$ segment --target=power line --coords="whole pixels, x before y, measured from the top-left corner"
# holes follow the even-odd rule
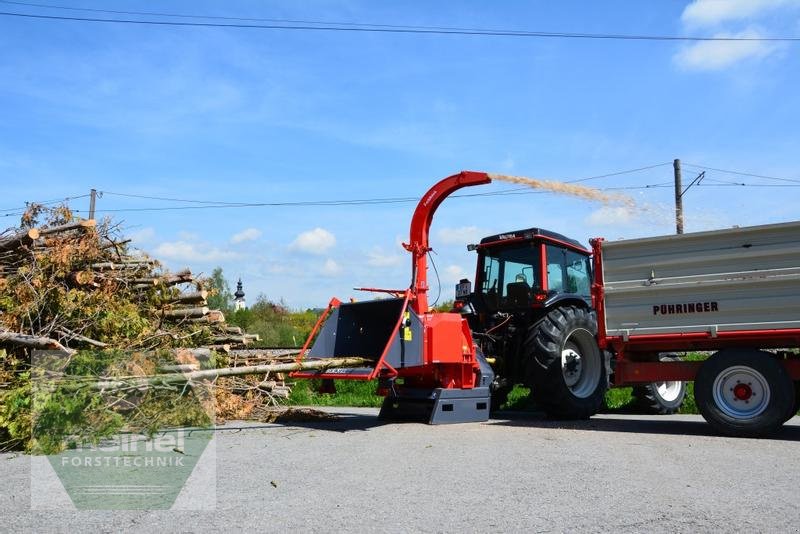
[[[153,200],[202,204],[220,206],[250,206],[254,203],[231,202],[189,199],[143,195],[105,191],[99,191],[103,194],[108,195]],[[642,167],[582,178],[560,180],[566,183],[575,183],[638,172],[672,164],[668,162]],[[419,200],[415,197],[399,197],[395,198],[342,200],[332,201],[314,201],[315,204],[335,203],[372,202],[376,201],[387,202],[407,202]],[[518,187],[499,191],[468,194],[450,195],[454,197],[499,196],[513,194],[520,191],[531,193],[537,193],[536,191],[532,192],[529,187]],[[270,205],[295,205],[298,203],[274,203]]]
[[[180,211],[189,210],[231,208],[278,207],[315,207],[369,205],[379,205],[419,202],[419,197],[398,197],[396,198],[379,198],[365,199],[331,200],[272,202],[230,203],[208,204],[188,206],[173,206],[130,208],[99,209],[96,211],[105,213],[128,212]],[[545,194],[550,191],[534,190],[525,187],[526,190],[509,190],[497,192],[451,195],[450,198],[460,198],[507,195]],[[652,187],[664,187],[664,184],[653,184],[645,186],[615,187],[601,189],[605,190],[627,190],[644,189]],[[72,210],[76,213],[81,213],[81,210]],[[184,202],[189,200],[175,199]],[[103,194],[112,194],[104,191]]]
[[[103,195],[108,195],[132,198],[154,200],[203,204],[224,205],[241,205],[245,203],[238,202],[212,201],[163,197],[133,194],[112,192],[108,191],[102,191]]]
[[[628,170],[614,172],[612,173],[601,175],[584,178],[576,179],[567,181],[567,183],[575,183],[615,176],[633,173],[656,168],[668,165],[672,165],[672,162],[667,162]]]
[[[800,184],[800,179],[793,179],[776,177],[765,175],[729,170],[694,164],[685,163],[684,166],[723,173],[735,175],[751,177],[779,181],[796,183]]]
[[[466,29],[428,29],[424,27],[384,27],[376,25],[323,25],[323,23],[311,22],[303,24],[255,24],[145,20],[110,18],[71,17],[11,12],[0,12],[0,16],[47,20],[165,26],[282,30],[353,32],[376,33],[480,36],[544,38],[587,39],[638,41],[688,41],[692,42],[711,41],[741,42],[745,41],[766,42],[800,42],[800,37],[720,37],[618,34],[560,32],[500,30]]]
[[[77,195],[50,200],[38,202],[27,202],[28,205],[34,204],[41,205],[49,205],[58,203],[67,202],[73,200],[84,198],[91,196],[88,194],[81,195]],[[14,211],[18,211],[21,209],[26,209],[26,207],[14,207],[16,208],[1,209],[0,213],[10,212]]]
[[[341,26],[360,26],[365,27],[443,30],[480,31],[498,31],[486,29],[445,26],[430,26],[364,23],[335,21],[318,21],[299,19],[292,19],[222,16],[155,12],[129,11],[74,7],[49,4],[23,2],[8,0],[0,0],[1,3],[31,7],[74,11],[123,15],[147,16],[198,19],[261,22],[270,22],[286,24],[307,24]]]

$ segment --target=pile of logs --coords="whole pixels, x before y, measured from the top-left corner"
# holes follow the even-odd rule
[[[130,240],[115,240],[104,232],[98,233],[96,220],[88,219],[48,227],[15,229],[0,234],[0,290],[7,285],[8,279],[26,269],[30,270],[52,246],[68,240],[93,239],[99,240],[100,258],[96,254],[65,274],[61,282],[67,287],[90,291],[101,288],[104,282],[113,282],[135,292],[144,292],[155,289],[162,295],[155,311],[166,334],[175,337],[184,332],[190,335],[196,328],[209,327],[212,333],[210,342],[202,346],[226,353],[233,349],[246,347],[260,340],[258,336],[245,333],[240,328],[226,325],[223,311],[208,309],[209,293],[188,269],[173,273],[161,272],[157,261],[147,257],[128,254],[126,245]],[[0,346],[7,345],[44,349],[58,349],[68,353],[85,346],[105,348],[106,344],[57,325],[45,332],[15,333],[3,328],[0,320]],[[179,292],[170,289],[188,288]]]

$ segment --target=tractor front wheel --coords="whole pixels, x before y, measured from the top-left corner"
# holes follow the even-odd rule
[[[528,369],[528,381],[532,388],[531,397],[552,417],[562,419],[585,419],[597,413],[602,406],[608,385],[607,362],[596,341],[597,325],[595,314],[584,308],[573,306],[562,306],[552,310],[543,318],[529,328],[523,349]]]
[[[669,415],[677,413],[682,405],[686,395],[686,383],[681,381],[669,381],[665,382],[654,382],[649,384],[634,386],[632,394],[635,399],[635,404],[641,412],[650,414],[661,415]],[[678,361],[681,359],[676,355],[663,355],[658,359],[663,362],[670,361]]]

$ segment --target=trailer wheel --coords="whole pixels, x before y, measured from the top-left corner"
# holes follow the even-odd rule
[[[531,397],[552,417],[564,419],[585,419],[597,413],[602,406],[608,385],[607,368],[603,353],[596,343],[597,324],[595,313],[575,306],[566,306],[553,309],[542,319],[529,328],[523,349],[528,368],[528,381],[532,387]]]
[[[795,404],[794,386],[786,370],[769,352],[743,349],[728,349],[716,353],[703,363],[698,372],[695,382],[695,398],[699,410],[708,423],[720,433],[733,436],[760,437],[774,432],[784,423]]]
[[[665,382],[654,382],[646,385],[634,386],[632,393],[635,399],[635,404],[642,412],[651,414],[662,415],[669,415],[677,413],[682,405],[686,395],[686,383],[681,381],[669,381]],[[660,362],[677,361],[681,359],[675,355],[664,355],[659,358]]]

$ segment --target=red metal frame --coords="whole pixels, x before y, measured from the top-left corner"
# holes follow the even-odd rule
[[[321,326],[330,314],[332,310],[340,305],[341,301],[334,297],[329,303],[326,309],[319,317],[296,359],[295,362],[300,363],[303,359],[313,339],[315,338],[318,331]],[[295,375],[292,372],[290,376]]]
[[[412,271],[411,290],[414,296],[410,306],[417,314],[421,315],[429,311],[427,296],[427,292],[429,288],[427,281],[427,254],[431,249],[429,245],[429,231],[433,216],[436,210],[446,197],[457,190],[465,187],[491,183],[491,179],[486,172],[463,171],[462,172],[443,179],[427,191],[418,204],[411,221],[409,243],[403,243],[404,248],[412,253]]]
[[[474,387],[476,373],[479,369],[468,323],[457,313],[430,313],[427,297],[427,254],[431,249],[429,245],[429,231],[433,216],[437,208],[448,195],[464,187],[491,183],[490,177],[484,172],[464,171],[439,181],[422,198],[417,206],[411,221],[409,243],[402,246],[412,254],[412,277],[409,289],[399,290],[372,288],[356,288],[363,290],[387,293],[404,298],[404,303],[391,336],[370,373],[343,374],[332,372],[294,372],[291,377],[371,380],[380,377],[402,377],[412,384],[439,387],[468,389]],[[410,308],[422,319],[424,335],[421,342],[422,364],[397,370],[385,361],[399,332],[406,312]],[[297,359],[301,361],[324,321],[330,316],[332,310],[341,304],[337,299],[333,299],[314,327]]]

